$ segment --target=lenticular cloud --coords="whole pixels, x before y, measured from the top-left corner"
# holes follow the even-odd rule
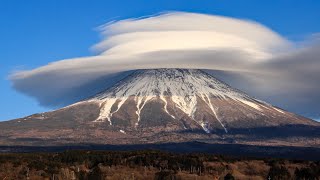
[[[263,96],[272,92],[279,91],[291,86],[293,81],[290,77],[290,71],[285,73],[275,65],[279,63],[290,64],[290,59],[295,59],[294,63],[297,63],[296,54],[291,56],[292,49],[296,51],[295,45],[263,25],[251,21],[219,16],[178,12],[173,12],[145,18],[128,19],[106,24],[99,27],[103,39],[91,48],[98,54],[93,56],[61,60],[35,69],[13,73],[10,77],[14,88],[19,91],[35,98],[44,106],[60,106],[72,103],[92,95],[110,86],[128,74],[131,70],[140,69],[163,68],[183,68],[206,69],[213,73],[223,73],[227,74],[226,82],[234,82],[234,78],[244,80],[233,84],[238,88],[246,90],[263,98],[269,96]],[[281,89],[274,88],[274,82],[281,84]],[[276,81],[272,81],[275,75],[282,76]],[[248,89],[245,83],[249,83],[253,86]],[[292,93],[302,93],[297,89]],[[318,70],[310,72],[317,75]]]
[[[269,29],[259,24],[254,22],[225,17],[190,13],[171,13],[143,19],[133,19],[125,20],[103,26],[101,28],[104,39],[94,47],[105,55],[131,55],[159,51],[192,50],[222,50],[227,49],[240,50],[251,55],[253,59],[267,58],[277,51],[288,48],[289,44],[287,41]]]

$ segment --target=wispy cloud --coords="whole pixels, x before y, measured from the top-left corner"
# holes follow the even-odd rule
[[[125,75],[122,72],[138,69],[159,68],[188,68],[207,69],[217,75],[225,74],[220,77],[240,89],[244,90],[272,103],[297,112],[315,114],[319,112],[320,86],[318,82],[320,75],[319,46],[317,39],[298,48],[296,44],[287,40],[263,25],[252,21],[211,15],[177,12],[173,12],[145,18],[130,19],[109,23],[100,27],[102,38],[101,42],[93,46],[96,56],[85,57],[61,60],[36,69],[17,72],[10,76],[15,89],[30,96],[35,97],[42,105],[51,106],[59,106],[71,103],[91,95],[106,88]]]

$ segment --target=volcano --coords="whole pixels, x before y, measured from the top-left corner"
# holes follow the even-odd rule
[[[291,113],[250,96],[226,84],[201,70],[185,69],[150,69],[146,70],[137,70],[110,88],[91,97],[66,107],[50,112],[36,114],[26,117],[0,123],[0,145],[58,145],[87,143],[104,144],[141,144],[171,142],[188,142],[199,141],[209,143],[229,143],[275,145],[316,146],[320,145],[319,123],[310,119]]]

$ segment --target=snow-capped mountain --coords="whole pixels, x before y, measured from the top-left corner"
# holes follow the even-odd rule
[[[191,128],[185,125],[189,119],[189,125],[193,123],[202,127],[205,132],[209,133],[216,128],[222,129],[228,134],[228,127],[233,125],[237,121],[244,124],[238,124],[237,127],[246,126],[268,125],[294,123],[300,119],[281,110],[266,103],[250,97],[244,93],[232,88],[226,84],[200,70],[176,69],[153,69],[149,70],[141,70],[137,71],[127,78],[117,84],[112,88],[105,91],[81,103],[90,102],[98,103],[100,108],[99,116],[93,122],[108,122],[111,127],[117,120],[117,114],[127,110],[129,106],[135,106],[135,113],[130,115],[133,119],[135,128],[139,127],[139,123],[142,118],[142,113],[147,110],[146,106],[152,106],[152,102],[160,104],[159,108],[166,114],[165,118],[181,123],[181,126],[185,129]],[[151,116],[143,116],[143,121],[147,121],[160,114],[150,114]],[[256,121],[251,124],[246,123],[247,120]],[[283,120],[278,120],[274,121],[275,117]],[[291,118],[287,122],[286,118]],[[128,119],[125,116],[123,120]]]
[[[251,97],[246,94],[227,85],[201,70],[179,69],[151,69],[149,70],[138,70],[108,89],[92,97],[58,110],[34,115],[16,120],[0,123],[0,137],[13,138],[36,138],[56,141],[60,143],[77,142],[112,143],[110,144],[133,143],[174,142],[201,140],[208,141],[220,141],[224,139],[247,142],[251,138],[251,142],[261,141],[256,137],[262,136],[266,144],[268,137],[273,137],[277,129],[282,133],[287,132],[291,133],[312,132],[319,127],[319,123],[283,110]],[[282,142],[289,142],[288,138]]]

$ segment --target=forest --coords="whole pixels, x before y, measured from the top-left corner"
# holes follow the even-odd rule
[[[218,155],[199,153],[172,153],[156,150],[134,151],[96,151],[71,150],[57,153],[0,153],[0,180],[28,179],[67,180],[88,180],[121,179],[125,180],[152,179],[178,180],[191,179],[226,179],[230,180],[235,179],[267,179],[278,180],[287,179],[316,180],[320,179],[320,162],[318,161],[261,158],[243,157],[237,157]]]

